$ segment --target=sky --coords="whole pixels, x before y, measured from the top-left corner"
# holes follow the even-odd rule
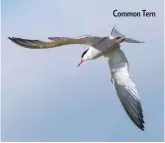
[[[1,19],[2,23],[1,50],[2,55],[1,98],[1,133],[2,141],[41,141],[39,142],[48,141],[96,141],[94,142],[103,141],[163,141],[164,128],[164,113],[163,109],[164,105],[163,90],[163,18],[163,0],[145,0],[147,1],[140,0],[136,1],[126,0],[127,1],[119,0],[114,1],[104,0],[83,0],[79,1],[75,0],[17,0],[13,1],[9,0],[2,0],[2,12]],[[20,47],[8,40],[7,36],[19,37],[31,39],[47,40],[48,36],[64,36],[73,37],[85,34],[100,36],[108,36],[115,24],[117,29],[129,37],[147,42],[143,44],[131,44],[125,43],[120,46],[129,60],[131,77],[137,86],[142,103],[144,112],[145,128],[144,132],[140,130],[130,121],[121,105],[114,89],[111,83],[108,68],[107,60],[103,58],[92,61],[88,61],[78,68],[77,65],[81,55],[89,46],[83,45],[71,45],[52,49],[38,50],[31,50]],[[112,12],[116,9],[123,11],[139,11],[144,10],[156,12],[156,17],[144,18],[145,17],[135,18],[114,18]]]

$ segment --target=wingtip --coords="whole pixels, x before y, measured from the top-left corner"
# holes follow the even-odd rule
[[[8,37],[8,39],[12,40],[17,39],[19,38],[15,37]]]
[[[145,131],[144,124],[142,128],[139,128],[143,131]]]
[[[143,119],[142,118],[141,124],[142,125],[138,126],[140,130],[145,131],[145,124],[144,126],[145,123]]]
[[[17,39],[20,39],[16,37],[8,37],[8,39],[15,43]]]
[[[15,41],[15,37],[8,37],[8,39],[14,42]]]
[[[8,37],[8,39],[12,40],[13,37]]]

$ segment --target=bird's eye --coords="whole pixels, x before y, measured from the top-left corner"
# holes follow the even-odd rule
[[[88,50],[87,48],[87,50],[83,52],[81,57],[83,58],[83,57],[86,53]]]

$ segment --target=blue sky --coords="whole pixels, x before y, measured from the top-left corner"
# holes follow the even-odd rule
[[[23,0],[17,0],[13,1],[7,0],[3,0],[2,3],[2,97],[2,140],[5,141],[163,141],[163,123],[164,119],[163,102],[163,49],[163,0],[159,1],[140,0],[136,1],[126,0],[128,1],[116,0],[118,1],[100,0],[81,1],[73,0]],[[108,69],[107,61],[103,58],[88,62],[77,68],[78,61],[82,53],[88,47],[80,45],[72,45],[54,49],[42,50],[31,50],[19,47],[7,39],[8,36],[46,40],[50,36],[68,36],[72,37],[87,34],[102,36],[108,36],[115,23],[118,30],[130,37],[137,39],[146,41],[146,44],[122,44],[122,48],[128,58],[130,65],[130,73],[132,78],[136,84],[142,101],[146,125],[146,131],[142,132],[133,125],[125,113],[111,84]],[[121,11],[140,11],[143,9],[156,12],[156,18],[117,18],[113,17],[112,12],[115,8]]]

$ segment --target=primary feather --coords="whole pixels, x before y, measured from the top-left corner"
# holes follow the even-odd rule
[[[127,114],[136,126],[140,128],[142,130],[144,130],[144,123],[142,107],[139,95],[138,94],[136,87],[134,83],[131,79],[129,75],[128,61],[123,52],[123,51],[118,48],[115,52],[110,53],[110,58],[109,56],[108,62],[110,70],[112,80],[118,96]]]
[[[89,36],[83,36],[74,38],[62,37],[49,37],[47,38],[51,40],[52,41],[46,42],[38,40],[34,40],[18,38],[14,37],[8,37],[11,41],[19,45],[27,48],[36,49],[41,49],[52,48],[66,45],[75,44],[83,44],[92,46],[94,44],[98,42],[103,38],[95,36],[91,36],[87,35]]]

